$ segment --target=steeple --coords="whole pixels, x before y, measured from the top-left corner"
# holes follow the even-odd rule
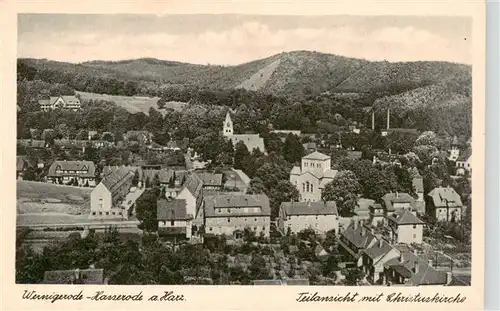
[[[233,134],[233,123],[230,116],[230,112],[228,111],[226,115],[225,120],[223,126],[223,136],[232,136]]]

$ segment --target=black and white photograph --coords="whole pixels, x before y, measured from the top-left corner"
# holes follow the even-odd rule
[[[17,15],[17,95],[15,283],[24,284],[60,284],[127,285],[274,285],[388,287],[472,286],[472,221],[484,206],[472,207],[473,19],[469,16],[375,15],[132,14],[87,14],[25,13]]]

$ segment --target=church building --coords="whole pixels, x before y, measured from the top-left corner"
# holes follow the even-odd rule
[[[319,152],[314,152],[303,157],[301,163],[301,167],[295,166],[292,169],[290,175],[290,182],[295,185],[300,195],[300,201],[305,202],[316,202],[321,200],[322,191],[326,185],[333,180],[337,173],[337,171],[331,169],[331,157]]]
[[[232,141],[234,147],[240,140],[245,144],[247,148],[250,153],[255,149],[259,150],[263,153],[265,153],[264,140],[257,134],[234,134],[233,123],[229,111],[226,115],[225,120],[223,126],[223,136]]]

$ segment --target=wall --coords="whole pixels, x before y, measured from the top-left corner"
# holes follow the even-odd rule
[[[290,182],[295,185],[300,195],[300,201],[305,202],[309,201],[314,202],[321,200],[321,192],[319,188],[320,180],[311,174],[309,173],[305,173],[300,175],[290,175]],[[311,192],[307,192],[307,186],[305,189],[306,191],[304,192],[304,188],[302,184],[306,185],[307,181],[312,185],[313,191]]]
[[[292,215],[284,219],[284,231],[286,232],[288,227],[290,227],[292,233],[297,233],[305,229],[310,228],[314,229],[318,233],[325,233],[330,230],[334,229],[336,234],[338,233],[339,223],[337,215]]]
[[[160,228],[164,228],[179,227],[186,228],[186,239],[190,239],[192,235],[192,221],[190,220],[175,220],[173,224],[173,226],[171,221],[158,221],[158,227]]]
[[[196,200],[195,198],[187,188],[185,188],[177,195],[176,199],[182,199],[186,200],[186,213],[191,215],[194,217],[196,214]]]
[[[459,221],[461,218],[462,214],[461,210],[463,209],[460,207],[453,207],[447,208],[439,207],[441,208],[436,208],[436,220],[441,221],[451,221],[453,214],[454,211],[455,213],[455,221]]]
[[[111,211],[112,206],[112,202],[111,193],[102,183],[99,183],[93,190],[91,193],[91,212],[96,212]]]
[[[409,244],[414,243],[420,244],[422,243],[423,235],[423,225],[418,224],[416,225],[411,224],[409,225],[399,225],[397,229],[397,242],[400,243],[405,243]]]
[[[247,227],[255,231],[258,237],[262,231],[265,237],[269,237],[270,225],[270,216],[240,216],[238,217],[205,217],[205,232],[211,234],[220,234],[233,235],[233,232],[238,229],[243,230]]]

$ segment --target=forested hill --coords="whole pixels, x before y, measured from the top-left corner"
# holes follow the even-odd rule
[[[66,83],[78,90],[90,92],[88,80],[94,78],[115,79],[121,82],[133,81],[141,85],[149,83],[216,89],[244,88],[249,90],[260,91],[274,95],[298,96],[317,95],[324,92],[377,93],[392,95],[453,80],[464,88],[470,88],[471,66],[442,62],[407,62],[401,63],[375,62],[309,51],[298,51],[281,54],[235,66],[199,65],[147,58],[112,62],[108,61],[93,61],[76,64],[46,60],[20,59],[18,63],[23,76],[30,80],[35,78],[54,83]]]

